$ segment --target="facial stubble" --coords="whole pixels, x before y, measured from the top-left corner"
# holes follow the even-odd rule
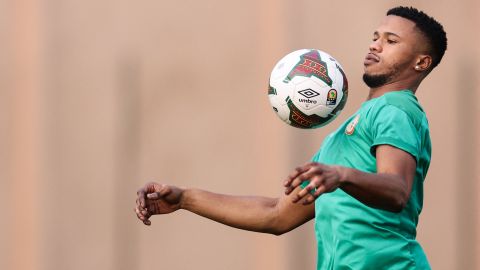
[[[367,74],[366,71],[363,75],[363,80],[368,87],[371,88],[376,88],[384,85],[387,84],[393,80],[398,70],[398,68],[395,64],[390,71],[384,74]]]

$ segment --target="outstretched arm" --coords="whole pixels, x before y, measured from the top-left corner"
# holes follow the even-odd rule
[[[310,220],[314,217],[314,205],[301,205],[293,203],[293,195],[284,195],[278,198],[271,198],[256,196],[238,196],[219,194],[197,189],[184,189],[168,185],[153,183],[148,183],[137,192],[137,206],[135,210],[139,219],[143,221],[146,225],[150,225],[149,218],[153,215],[170,213],[177,210],[182,209],[195,213],[199,215],[235,228],[278,235],[285,233],[297,227]]]

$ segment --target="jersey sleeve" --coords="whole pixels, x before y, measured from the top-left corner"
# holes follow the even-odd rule
[[[371,126],[373,142],[370,149],[371,155],[376,156],[376,147],[380,145],[390,145],[406,152],[412,155],[418,164],[420,152],[420,137],[418,131],[409,115],[404,111],[397,107],[392,105],[386,105],[379,109],[374,118]]]

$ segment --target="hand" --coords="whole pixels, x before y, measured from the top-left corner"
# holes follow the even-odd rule
[[[152,215],[163,214],[167,214],[180,209],[181,201],[183,193],[183,189],[178,188],[178,187],[161,184],[150,182],[152,183],[148,183],[137,191],[136,208],[134,209],[139,219],[146,225],[151,225],[151,221],[149,219]]]
[[[284,185],[286,189],[284,194],[289,195],[296,187],[300,186],[302,182],[309,181],[308,185],[302,189],[294,196],[292,201],[296,203],[304,198],[303,204],[310,204],[323,193],[327,193],[335,191],[340,186],[341,180],[345,178],[344,176],[345,172],[343,167],[335,166],[330,166],[315,162],[311,162],[296,168],[294,172],[285,180]]]

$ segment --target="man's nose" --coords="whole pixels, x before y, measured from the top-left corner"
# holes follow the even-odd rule
[[[380,43],[380,38],[375,40],[370,44],[369,49],[372,52],[381,52],[382,50],[381,41]]]

